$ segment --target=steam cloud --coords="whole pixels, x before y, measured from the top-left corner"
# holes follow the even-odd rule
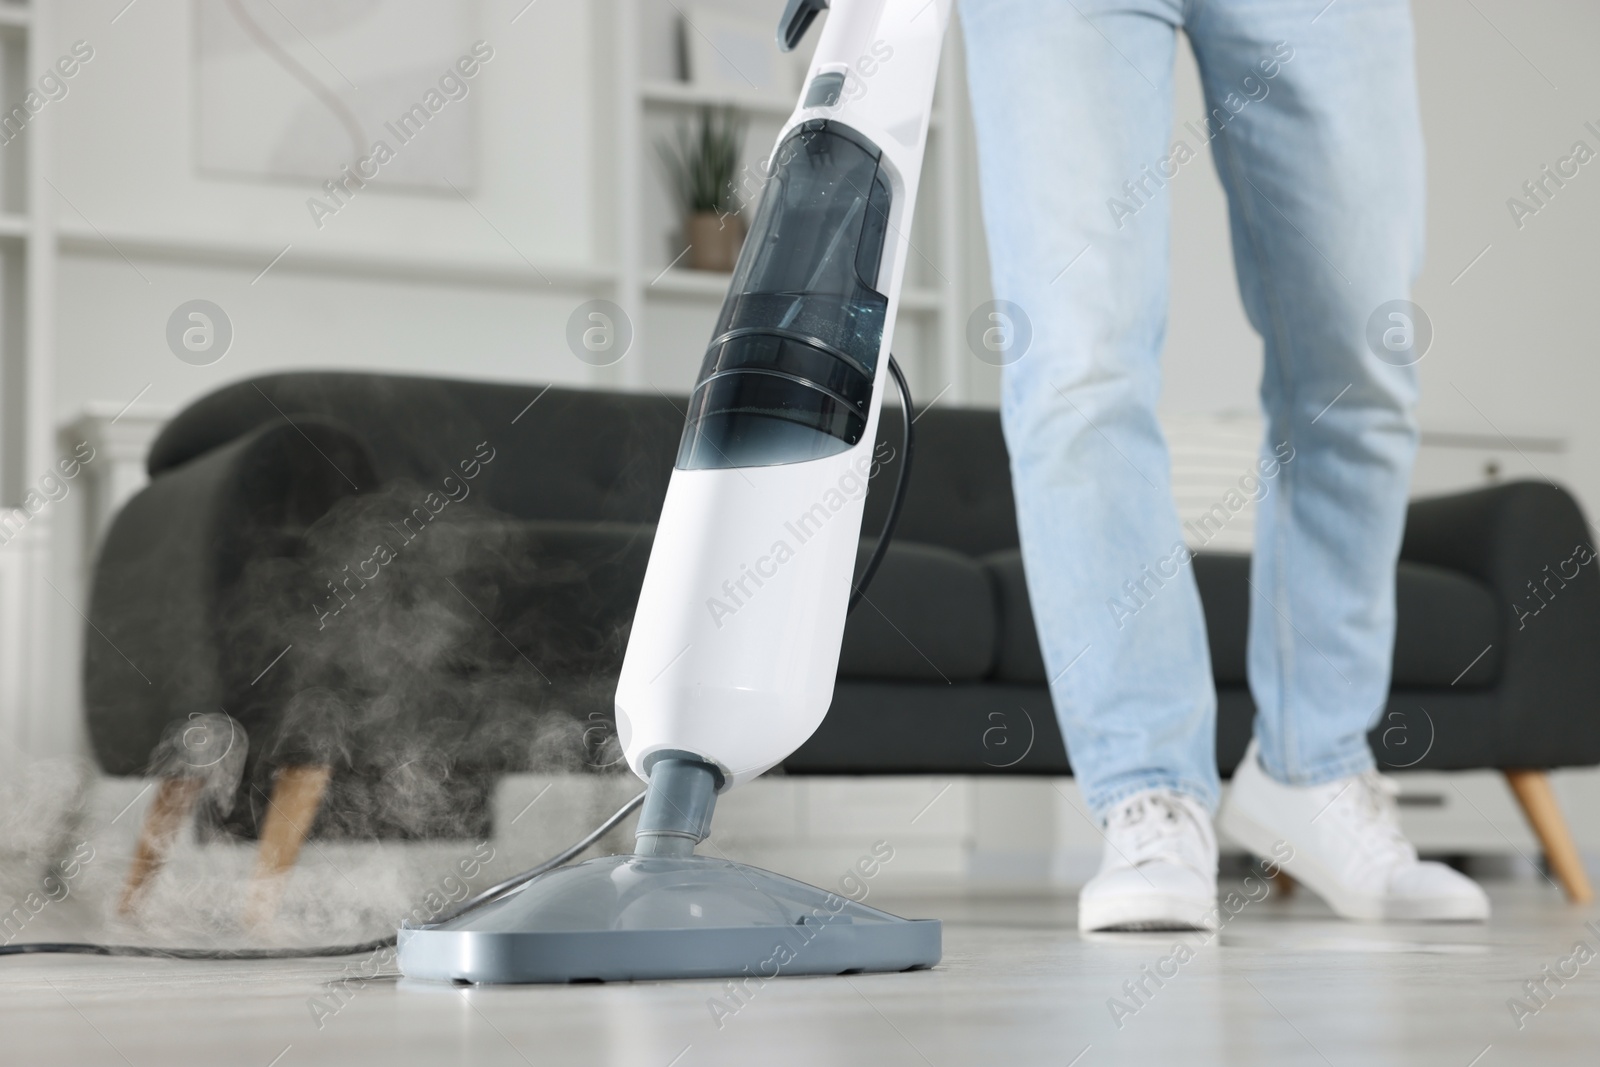
[[[464,858],[484,859],[493,783],[510,772],[604,775],[587,790],[556,789],[518,817],[517,836],[527,855],[497,844],[492,861],[472,865],[480,888],[572,842],[638,788],[618,753],[610,703],[632,613],[629,596],[648,554],[649,536],[630,526],[596,542],[593,525],[533,524],[506,519],[474,498],[458,498],[425,522],[412,520],[430,489],[402,480],[340,502],[286,552],[252,552],[225,605],[224,677],[255,669],[287,647],[291,650],[252,686],[244,705],[174,720],[150,757],[150,776],[199,779],[195,842],[183,837],[130,921],[114,915],[140,808],[109,825],[114,812],[88,809],[90,767],[37,764],[6,788],[0,834],[0,904],[19,899],[82,841],[95,842],[96,859],[83,865],[47,926],[70,921],[75,937],[172,945],[325,944],[371,939],[459,897]],[[275,769],[298,764],[329,764],[334,775],[273,927],[259,932],[242,926]],[[382,544],[391,555],[372,577],[353,576]],[[601,845],[613,852],[629,847],[621,829]]]

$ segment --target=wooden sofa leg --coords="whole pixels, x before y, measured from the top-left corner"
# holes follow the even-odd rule
[[[118,904],[117,913],[125,918],[133,915],[149,882],[163,867],[180,830],[192,811],[204,783],[200,778],[183,777],[162,779],[147,811],[135,852]]]
[[[331,768],[325,765],[286,766],[278,772],[260,836],[257,864],[245,916],[248,925],[257,926],[270,922],[275,917],[288,875],[314,822],[331,775]]]
[[[1540,842],[1550,868],[1563,887],[1570,903],[1589,904],[1595,897],[1586,871],[1546,772],[1539,770],[1505,770],[1504,774],[1511,789]]]

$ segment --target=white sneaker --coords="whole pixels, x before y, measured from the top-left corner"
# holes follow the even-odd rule
[[[1100,871],[1080,892],[1077,924],[1082,932],[1113,930],[1215,930],[1217,925],[1216,886],[1218,848],[1209,813],[1197,800],[1168,789],[1143,791],[1129,798],[1110,814],[1105,830],[1106,841]]]
[[[1279,861],[1286,872],[1316,892],[1340,916],[1351,919],[1417,921],[1484,921],[1489,915],[1489,899],[1476,883],[1443,864],[1419,861],[1416,850],[1401,831],[1395,797],[1399,787],[1373,770],[1320,785],[1299,787],[1277,783],[1261,769],[1253,740],[1236,774],[1218,823],[1224,833],[1258,856]]]

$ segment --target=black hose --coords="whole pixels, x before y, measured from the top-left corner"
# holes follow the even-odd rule
[[[854,585],[848,604],[847,612],[853,612],[876,573],[890,543],[901,512],[913,459],[914,439],[913,423],[915,418],[911,393],[906,378],[891,353],[888,366],[902,397],[903,420],[902,449],[900,468],[897,473],[894,492],[882,530],[858,582]]]

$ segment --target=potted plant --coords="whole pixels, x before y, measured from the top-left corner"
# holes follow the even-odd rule
[[[737,213],[739,205],[734,193],[736,171],[746,131],[747,121],[735,109],[704,107],[700,112],[696,129],[680,123],[675,141],[662,138],[656,145],[684,214],[684,235],[689,245],[685,261],[690,268],[724,272],[732,271],[744,237],[744,222]]]

